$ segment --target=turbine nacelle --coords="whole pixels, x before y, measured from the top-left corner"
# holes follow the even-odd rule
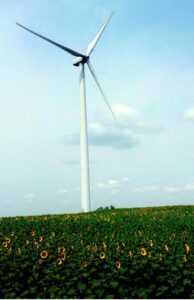
[[[81,62],[82,64],[86,63],[89,57],[85,56],[80,56],[76,57],[76,58],[72,60],[72,63],[73,65],[78,67],[80,64]]]

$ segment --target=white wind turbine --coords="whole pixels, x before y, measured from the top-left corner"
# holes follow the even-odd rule
[[[84,212],[90,212],[90,188],[89,165],[88,143],[87,124],[86,102],[85,81],[85,76],[84,65],[87,64],[90,71],[106,103],[106,104],[114,119],[117,120],[107,99],[100,85],[89,59],[91,53],[94,49],[100,37],[113,14],[112,12],[110,16],[91,42],[90,43],[87,48],[86,54],[82,54],[74,50],[53,41],[29,29],[18,23],[15,23],[24,29],[49,42],[67,52],[76,57],[72,62],[74,66],[81,66],[80,75],[79,85],[80,91],[80,136],[81,158],[81,198],[82,208]]]

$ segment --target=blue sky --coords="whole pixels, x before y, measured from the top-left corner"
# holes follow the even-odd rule
[[[118,129],[107,109],[98,89],[87,70],[86,74],[91,188],[91,206],[92,210],[101,206],[132,207],[186,204],[194,204],[194,62],[193,58],[194,48],[194,2],[189,0],[134,0],[64,1],[38,0],[28,1],[11,0],[1,1],[0,22],[0,191],[0,216],[6,216],[77,212],[81,212],[80,191],[80,177],[79,118],[79,69],[72,66],[73,57],[16,26],[16,21],[43,35],[80,52],[85,52],[88,44],[113,10],[116,11],[91,56],[91,62],[116,115],[124,124],[122,129]]]

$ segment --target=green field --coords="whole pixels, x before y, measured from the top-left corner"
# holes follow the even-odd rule
[[[192,255],[193,247],[194,217],[194,206],[173,206],[169,207],[122,209],[117,209],[83,214],[53,215],[30,217],[0,218],[0,298],[143,298],[193,298],[192,286],[194,263]]]

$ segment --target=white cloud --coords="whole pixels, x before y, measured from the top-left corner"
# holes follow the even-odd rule
[[[157,186],[141,186],[143,187],[138,187],[133,189],[134,192],[151,192],[158,191],[161,189]]]
[[[130,180],[128,177],[124,177],[120,179],[124,182],[129,182]]]
[[[63,188],[64,189],[59,189],[58,188],[57,193],[62,194],[66,194],[67,192],[67,190]]]
[[[173,193],[180,192],[181,189],[180,188],[172,187],[165,187],[164,190],[165,193]]]
[[[183,118],[187,120],[194,120],[194,107],[189,107],[191,108],[186,109],[184,113]]]
[[[185,187],[185,190],[194,190],[194,182],[190,182],[192,183],[188,183]]]
[[[35,198],[35,194],[33,193],[28,193],[24,195],[24,198],[28,199],[32,199]]]
[[[112,179],[108,181],[107,186],[111,188],[118,188],[120,186],[119,181]]]
[[[161,127],[156,125],[150,122],[145,121],[139,112],[133,108],[125,104],[118,103],[113,106],[113,109],[115,113],[119,120],[125,128],[131,129],[133,131],[137,133],[158,133],[160,130],[161,132]]]
[[[108,117],[105,119],[99,119],[98,121],[91,123],[88,127],[89,145],[93,146],[104,147],[110,147],[116,149],[127,149],[139,145],[140,141],[136,134],[153,133],[157,133],[161,131],[161,127],[149,122],[145,121],[138,111],[124,104],[119,103],[112,106],[113,110],[119,121],[118,125],[113,118]],[[70,136],[66,136],[65,141],[68,144],[75,145],[79,144],[80,139],[78,133]]]
[[[102,182],[98,182],[100,183],[97,183],[94,187],[98,189],[102,189],[107,187],[108,186],[104,183]]]

